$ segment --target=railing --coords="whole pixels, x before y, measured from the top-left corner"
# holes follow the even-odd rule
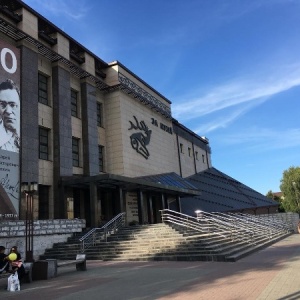
[[[119,214],[112,219],[110,221],[100,228],[93,228],[82,237],[78,240],[81,242],[81,253],[84,253],[86,249],[102,241],[108,242],[107,241],[107,237],[112,234],[116,233],[119,229],[125,226],[125,214],[124,212]]]
[[[197,217],[193,217],[167,209],[163,209],[161,213],[162,222],[169,223],[173,226],[185,230],[188,234],[188,230],[191,236],[199,235],[220,236],[246,243],[256,244],[259,238],[268,238],[270,239],[278,234],[291,232],[290,224],[278,219],[271,217],[262,217],[253,215],[237,213],[214,213],[202,212],[198,213]]]
[[[236,239],[249,243],[253,242],[253,235],[250,229],[249,229],[244,225],[242,225],[237,222],[230,221],[225,218],[220,216],[216,216],[212,213],[202,212],[196,218],[170,210],[166,209],[161,211],[162,221],[166,223],[170,223],[174,226],[178,227],[184,230],[192,236],[198,235],[213,236],[220,236],[224,238]],[[248,233],[241,235],[241,232]],[[193,232],[188,231],[188,229],[192,230]]]

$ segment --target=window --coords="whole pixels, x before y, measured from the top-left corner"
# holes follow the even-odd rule
[[[188,148],[188,154],[190,158],[191,155],[191,148]]]
[[[73,137],[72,140],[72,150],[73,166],[75,167],[79,167],[79,139]]]
[[[195,155],[196,160],[198,160],[198,152],[196,150]]]
[[[38,76],[38,101],[43,104],[48,105],[48,78],[45,76],[39,73]]]
[[[102,103],[97,102],[97,126],[102,127],[103,125],[103,107]]]
[[[184,144],[180,143],[180,153],[183,153],[183,145]]]
[[[202,155],[202,162],[205,163],[205,155]]]
[[[77,92],[73,90],[71,90],[71,115],[75,117],[78,117],[78,92]]]
[[[99,155],[99,172],[104,172],[104,146],[99,145],[98,147]]]
[[[45,128],[39,127],[39,158],[44,160],[48,160],[49,158],[49,130]]]

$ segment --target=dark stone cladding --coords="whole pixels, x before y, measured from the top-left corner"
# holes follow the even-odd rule
[[[70,100],[71,96],[70,81],[70,73],[58,65],[52,68],[52,78],[53,100],[53,147],[54,151],[53,155],[54,177],[53,183],[54,191],[54,205],[55,209],[54,214],[55,218],[64,218],[65,216],[60,214],[65,211],[65,202],[61,201],[59,188],[57,184],[59,181],[61,176],[72,176],[73,172],[72,153],[72,143],[71,104]]]
[[[38,175],[39,169],[38,165],[39,149],[38,116],[38,54],[25,46],[21,46],[21,89],[21,109],[22,113],[21,120],[21,155],[20,159],[21,165],[21,181],[34,182],[38,182]]]
[[[97,109],[96,92],[96,88],[87,83],[82,83],[81,86],[82,115],[82,128],[83,160],[84,175],[91,176],[99,174],[98,161],[98,139],[97,116]]]

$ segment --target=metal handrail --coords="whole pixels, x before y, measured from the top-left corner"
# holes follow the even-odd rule
[[[159,211],[161,212],[162,221],[166,223],[170,223],[187,231],[187,229],[192,229],[200,235],[206,234],[213,235],[217,235],[230,238],[238,241],[256,244],[257,240],[261,237],[266,237],[270,239],[277,234],[283,232],[287,233],[291,231],[290,226],[282,220],[274,220],[274,218],[264,218],[254,215],[238,213],[226,213],[214,212],[210,213],[206,212],[201,212],[196,218],[167,209]]]
[[[208,213],[203,213],[200,218],[191,217],[191,216],[179,213],[171,210],[166,209],[161,211],[162,217],[162,221],[167,223],[171,223],[178,227],[178,226],[186,230],[191,229],[195,232],[200,235],[211,235],[209,236],[215,235],[220,236],[226,238],[236,239],[238,235],[237,231],[235,226],[228,227],[228,223],[225,222],[219,218],[215,218],[212,214]],[[239,240],[250,243],[249,237],[251,235],[251,231],[244,227],[244,230],[249,232],[248,236],[239,236]]]
[[[93,228],[82,237],[79,240],[81,244],[81,252],[84,253],[86,249],[102,241],[108,242],[107,241],[107,237],[112,234],[116,233],[119,229],[125,226],[125,217],[126,213],[124,212],[119,214],[112,219],[103,226],[100,228]]]

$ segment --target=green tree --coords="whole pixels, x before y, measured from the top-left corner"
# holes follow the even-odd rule
[[[283,172],[283,176],[281,180],[281,183],[280,188],[283,194],[283,199],[282,203],[285,210],[286,211],[291,212],[295,212],[300,213],[300,167],[295,167],[293,166]]]
[[[279,197],[272,192],[272,190],[269,190],[267,194],[266,193],[266,197],[267,197],[279,203],[278,212],[285,212],[285,210],[283,206],[283,199],[280,197]]]
[[[267,194],[266,193],[266,197],[271,198],[269,199],[274,199],[274,195],[272,191],[273,190],[269,190]]]

